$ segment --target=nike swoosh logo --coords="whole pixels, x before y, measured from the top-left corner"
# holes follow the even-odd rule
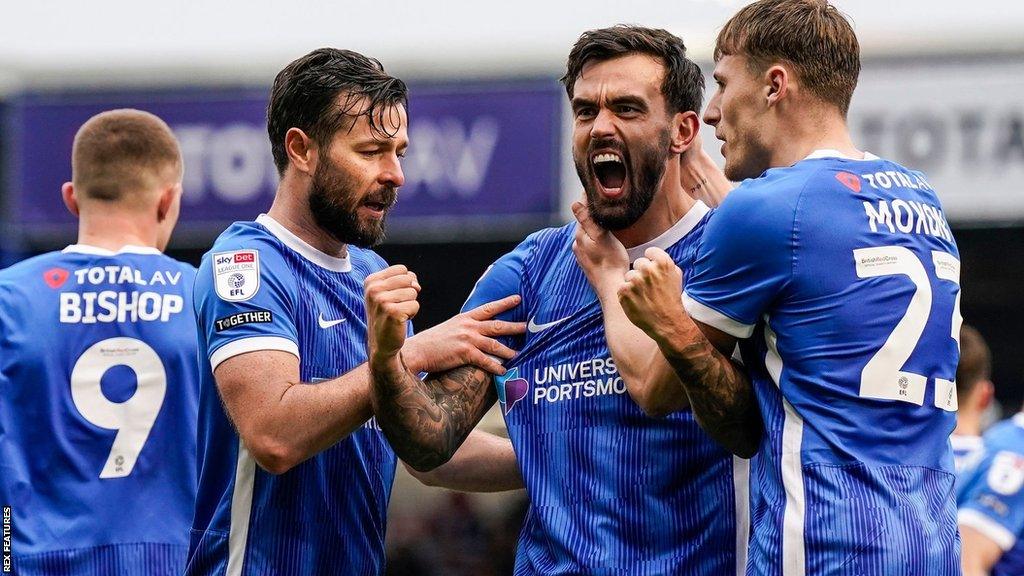
[[[527,328],[530,333],[537,333],[547,329],[556,325],[570,318],[569,316],[550,322],[539,324],[535,323],[535,318],[530,318],[528,323]]]
[[[324,319],[321,311],[318,317],[318,323],[320,328],[325,329],[329,328],[342,323],[346,321],[344,318],[330,321]]]

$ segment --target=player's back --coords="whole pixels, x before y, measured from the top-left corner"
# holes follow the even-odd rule
[[[1010,576],[1024,573],[1024,479],[1024,414],[1019,414],[994,426],[984,434],[984,445],[974,464],[962,472],[958,485],[959,525],[973,528],[998,545],[1003,554],[992,568],[992,576]]]
[[[742,345],[754,381],[767,431],[751,474],[761,480],[755,505],[751,561],[753,569],[772,574],[786,566],[785,574],[880,573],[935,574],[956,573],[959,561],[953,497],[953,466],[948,437],[955,424],[956,396],[953,381],[959,352],[953,335],[959,333],[959,255],[936,195],[922,175],[882,159],[851,160],[825,150],[790,167],[773,169],[735,189],[709,220],[696,279],[686,287],[688,310],[740,336],[754,335]]]
[[[198,391],[196,333],[190,296],[196,270],[148,248],[127,247],[116,253],[77,244],[64,250],[29,259],[0,272],[0,468],[0,503],[11,508],[14,570],[19,574],[102,574],[177,575],[183,570],[196,489],[195,432]]]

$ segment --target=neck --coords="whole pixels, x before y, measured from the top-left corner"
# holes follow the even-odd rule
[[[968,409],[961,409],[957,415],[957,423],[953,433],[957,435],[981,436],[981,415],[979,411]]]
[[[314,248],[330,256],[340,258],[347,256],[347,245],[336,239],[317,224],[310,210],[308,200],[310,177],[303,175],[296,175],[292,172],[288,172],[282,178],[277,190],[274,201],[268,215],[302,240]]]
[[[680,184],[679,163],[678,156],[673,156],[663,176],[659,189],[647,210],[634,224],[626,228],[612,233],[627,249],[648,242],[661,235],[683,218],[696,202],[682,188]]]
[[[771,143],[771,167],[783,167],[790,166],[802,160],[816,150],[825,149],[836,150],[846,156],[859,159],[865,154],[853,144],[846,121],[834,110],[811,112],[801,112],[798,120],[785,122],[786,129],[775,132],[785,136],[778,141]]]
[[[117,252],[127,245],[158,248],[158,231],[156,226],[143,220],[140,214],[115,210],[108,206],[100,206],[81,211],[80,216],[77,243]]]

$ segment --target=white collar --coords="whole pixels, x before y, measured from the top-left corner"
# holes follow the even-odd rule
[[[837,158],[849,160],[863,161],[878,160],[879,157],[869,152],[864,152],[864,158],[856,158],[848,156],[837,150],[833,149],[818,149],[810,153],[804,160],[823,158]]]
[[[626,249],[631,263],[643,256],[647,248],[656,247],[666,250],[688,234],[700,221],[709,210],[708,206],[701,201],[697,201],[685,215],[671,227],[659,236],[643,244]]]
[[[61,253],[76,253],[103,256],[110,256],[129,253],[134,254],[143,254],[158,255],[162,254],[159,250],[154,247],[150,247],[133,245],[127,245],[123,246],[116,252],[111,250],[95,246],[84,244],[72,244],[63,249]]]
[[[273,218],[266,214],[260,214],[255,220],[288,247],[316,265],[335,272],[351,272],[351,261],[347,253],[343,258],[331,256],[313,247],[287,229]]]
[[[969,450],[981,447],[983,443],[982,437],[973,435],[961,434],[950,434],[950,441],[954,448]]]

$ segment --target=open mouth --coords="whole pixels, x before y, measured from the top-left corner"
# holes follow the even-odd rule
[[[591,161],[594,173],[600,186],[602,194],[609,197],[617,197],[623,193],[628,174],[626,165],[621,155],[615,152],[603,152],[593,156]]]
[[[364,199],[360,206],[368,210],[376,216],[381,216],[391,209],[394,205],[397,199],[395,193],[376,193]]]

